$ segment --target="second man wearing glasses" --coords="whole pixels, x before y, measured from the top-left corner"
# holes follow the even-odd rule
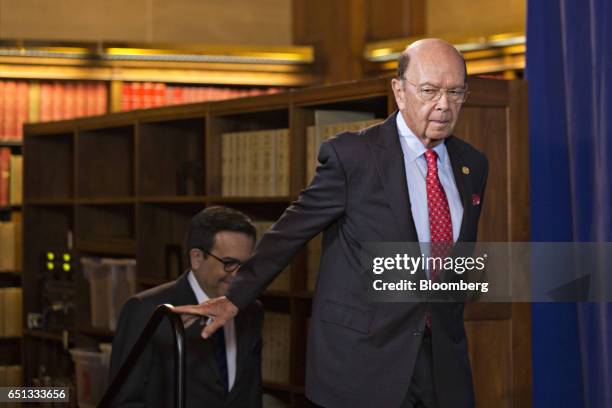
[[[118,371],[157,305],[167,303],[175,305],[197,304],[226,294],[236,271],[251,254],[256,238],[255,228],[243,213],[224,207],[210,207],[197,214],[190,222],[187,233],[186,246],[190,269],[176,280],[135,295],[126,302],[121,313],[113,343],[110,373],[111,380]],[[210,339],[205,340],[200,337],[203,320],[197,317],[187,320],[185,336],[187,354],[186,365],[186,407],[226,408],[261,407],[261,333],[263,318],[262,307],[256,302],[252,302],[241,315],[230,321]],[[160,407],[173,406],[174,386],[174,361],[171,329],[164,320],[120,391],[116,406],[145,407]]]

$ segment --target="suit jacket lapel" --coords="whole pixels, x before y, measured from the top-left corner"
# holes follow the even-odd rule
[[[214,355],[214,347],[212,343],[212,339],[204,339],[200,336],[203,326],[197,321],[186,330],[185,336],[187,341],[195,347],[190,348],[186,347],[187,358],[200,358],[202,364],[202,368],[209,372],[214,372],[220,382],[220,373]],[[177,279],[177,290],[174,305],[192,305],[199,304],[187,277],[189,272],[187,271]],[[210,354],[204,351],[210,349]],[[205,342],[208,344],[201,344]]]
[[[468,164],[466,161],[457,145],[455,138],[452,135],[445,140],[446,147],[450,159],[455,181],[460,195],[463,206],[463,214],[460,232],[458,239],[458,242],[463,241],[466,232],[466,228],[472,220],[472,205],[470,192],[471,192],[470,178],[465,174],[463,172],[463,167],[469,168]]]
[[[411,207],[406,178],[404,159],[396,123],[397,112],[388,118],[378,129],[378,133],[373,135],[371,144],[379,177],[384,189],[385,195],[391,207],[394,216],[397,221],[395,241],[418,242],[418,237],[412,216]]]

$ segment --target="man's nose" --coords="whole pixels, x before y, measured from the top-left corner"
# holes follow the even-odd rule
[[[442,94],[437,102],[436,107],[436,109],[441,110],[448,110],[450,107],[450,103],[448,93],[449,92],[445,90],[441,90]]]

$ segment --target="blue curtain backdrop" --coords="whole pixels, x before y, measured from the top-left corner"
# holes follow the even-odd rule
[[[531,227],[533,241],[612,241],[612,112],[612,0],[528,0],[527,29],[527,78],[529,82]],[[533,407],[612,408],[612,304],[566,303],[564,304],[533,304]]]

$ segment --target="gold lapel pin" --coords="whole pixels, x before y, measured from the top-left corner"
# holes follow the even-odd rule
[[[470,170],[467,166],[463,166],[462,169],[462,173],[466,175],[470,174]]]

